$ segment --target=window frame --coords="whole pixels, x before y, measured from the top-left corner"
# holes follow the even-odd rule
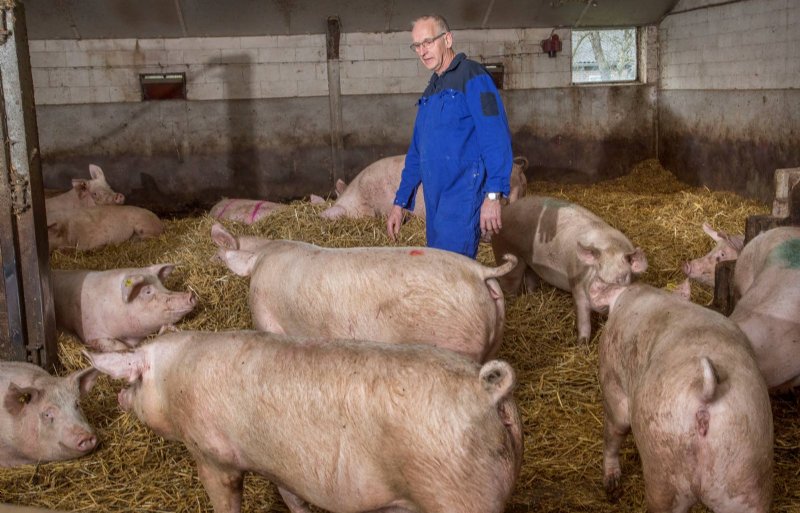
[[[645,83],[644,71],[642,68],[642,57],[643,53],[642,44],[642,27],[636,26],[630,26],[626,27],[583,27],[579,29],[573,28],[570,33],[570,85],[575,86],[597,86],[620,85],[635,85]],[[635,60],[634,67],[634,78],[625,80],[575,81],[575,70],[574,66],[575,50],[573,43],[574,39],[573,36],[575,32],[606,31],[613,31],[617,30],[633,30],[635,39],[634,44],[635,48],[634,55]]]

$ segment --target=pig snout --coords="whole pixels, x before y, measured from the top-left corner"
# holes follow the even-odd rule
[[[687,277],[691,277],[692,273],[693,273],[692,264],[690,261],[685,261],[683,264],[682,268],[683,272]]]
[[[185,293],[176,294],[167,299],[167,308],[169,312],[187,313],[192,310],[193,310],[197,303],[197,296],[192,292],[187,292]]]
[[[97,443],[97,439],[94,434],[86,433],[86,435],[79,438],[77,445],[77,449],[82,452],[90,452],[96,447]]]
[[[97,438],[95,433],[80,426],[75,426],[69,430],[69,444],[73,450],[82,453],[87,453],[93,450],[97,445]]]
[[[116,193],[113,198],[113,203],[119,205],[124,204],[125,199],[124,195],[120,193]]]

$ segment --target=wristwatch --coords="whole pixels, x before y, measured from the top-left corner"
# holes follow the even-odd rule
[[[500,200],[502,197],[502,193],[496,192],[489,192],[484,196],[488,199],[494,201]]]

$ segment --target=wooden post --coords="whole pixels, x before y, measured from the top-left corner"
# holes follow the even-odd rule
[[[731,314],[735,305],[735,300],[733,292],[733,278],[735,266],[735,261],[724,261],[717,264],[715,270],[714,296],[712,306],[716,310],[726,316]]]
[[[343,178],[343,134],[339,52],[341,30],[339,17],[335,16],[330,16],[327,21],[327,35],[326,40],[329,102],[331,125],[331,139],[332,163],[330,176],[332,187],[337,180]]]
[[[32,79],[23,4],[7,0],[0,9],[0,97],[1,112],[0,133],[3,142],[0,146],[0,228],[0,243],[11,349],[9,357],[16,360],[27,360],[52,371],[58,364],[57,341],[50,275],[44,199]]]

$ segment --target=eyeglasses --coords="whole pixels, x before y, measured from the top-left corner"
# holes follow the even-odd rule
[[[410,49],[415,52],[419,52],[420,48],[427,50],[430,49],[436,40],[447,34],[447,32],[443,32],[438,35],[432,38],[427,38],[420,42],[410,44]]]

